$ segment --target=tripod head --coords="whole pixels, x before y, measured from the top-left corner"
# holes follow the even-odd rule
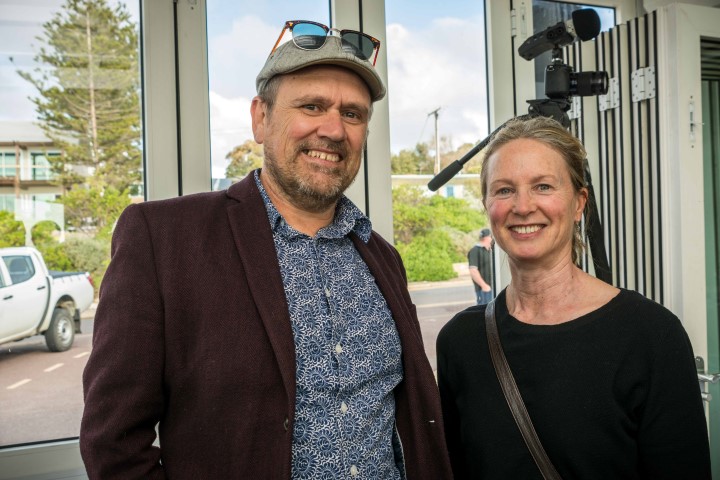
[[[528,113],[517,118],[528,118],[540,116],[552,118],[569,130],[571,124],[568,112],[572,106],[571,97],[576,96],[586,96],[606,94],[608,89],[608,73],[603,71],[585,72],[575,72],[572,67],[564,63],[562,47],[571,44],[576,38],[587,40],[596,37],[600,31],[600,23],[596,12],[588,8],[573,13],[573,22],[583,25],[583,31],[580,35],[572,26],[572,21],[562,22],[539,33],[528,39],[519,49],[520,55],[529,60],[552,47],[552,60],[545,70],[545,99],[528,100]],[[585,158],[585,178],[589,196],[586,217],[586,230],[589,241],[596,277],[611,285],[612,277],[602,236],[602,230],[592,185],[589,164]],[[498,131],[506,125],[506,121],[484,139],[478,143],[460,159],[456,160],[436,175],[427,185],[430,190],[435,191],[457,174],[463,166],[486,146]],[[575,14],[582,11],[582,15]]]
[[[569,45],[578,39],[588,40],[596,37],[600,31],[600,21],[597,12],[591,9],[581,9],[573,12],[572,19],[565,22],[561,22],[529,38],[517,50],[524,59],[531,60],[544,51],[552,49],[552,60],[545,70],[545,94],[547,98],[541,99],[529,100],[528,115],[552,117],[566,128],[570,128],[570,120],[567,113],[572,106],[571,97],[576,96],[585,96],[606,94],[608,87],[608,73],[603,71],[585,72],[575,72],[573,68],[563,62],[563,47]],[[430,190],[435,191],[460,172],[465,164],[484,148],[497,131],[503,127],[504,123],[472,148],[461,158],[451,163],[435,176],[427,185]]]

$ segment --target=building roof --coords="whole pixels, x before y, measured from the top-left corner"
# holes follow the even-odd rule
[[[0,121],[0,145],[13,145],[17,143],[25,145],[45,145],[53,143],[38,125],[29,121]]]

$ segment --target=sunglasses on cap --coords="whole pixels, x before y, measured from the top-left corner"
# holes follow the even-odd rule
[[[380,46],[379,40],[367,34],[353,30],[340,30],[315,22],[303,20],[291,20],[286,22],[270,54],[271,55],[275,52],[286,30],[290,29],[294,43],[299,49],[310,50],[320,49],[325,43],[328,36],[340,36],[343,50],[350,53],[363,60],[367,60],[375,66],[376,61]]]

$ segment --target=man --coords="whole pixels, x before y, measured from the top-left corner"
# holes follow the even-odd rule
[[[492,253],[492,236],[489,228],[484,228],[480,230],[479,239],[479,243],[473,246],[468,253],[469,272],[474,284],[478,305],[483,305],[489,303],[493,298],[492,282],[493,276]]]
[[[227,190],[135,205],[123,212],[114,234],[112,259],[104,280],[94,326],[93,350],[84,373],[85,407],[79,440],[89,478],[258,479],[374,478],[442,479],[451,477],[444,440],[440,404],[433,373],[425,355],[415,309],[407,292],[404,268],[397,251],[372,230],[369,220],[342,194],[358,173],[373,102],[385,96],[385,87],[371,63],[345,50],[337,36],[327,36],[321,46],[288,42],[274,50],[257,78],[258,95],[251,104],[254,139],[264,145],[264,166]]]

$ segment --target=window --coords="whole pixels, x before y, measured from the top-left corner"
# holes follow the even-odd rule
[[[593,6],[580,4],[564,3],[548,0],[533,0],[533,29],[534,33],[538,33],[549,27],[558,23],[572,18],[572,12],[578,9],[585,8],[592,8],[597,12],[601,22],[601,31],[606,31],[615,26],[615,8]],[[551,50],[538,55],[534,60],[536,87],[536,98],[540,99],[545,98],[545,70],[547,66],[551,64],[552,58]]]
[[[89,271],[94,279],[101,279],[109,256],[110,233],[120,211],[131,202],[144,200],[128,192],[143,181],[139,59],[139,2],[116,0],[73,2],[62,0],[5,0],[0,8],[0,229],[0,249],[11,284],[2,289],[12,289],[12,303],[4,302],[1,308],[0,361],[0,447],[78,436],[83,406],[81,376],[91,346],[93,310],[91,305],[81,313],[81,330],[68,351],[51,353],[40,331],[26,339],[27,331],[40,324],[46,329],[58,300],[51,281],[49,287],[27,288],[13,285],[30,279],[35,272],[30,256],[7,254],[12,247],[35,246],[51,271]]]
[[[4,152],[0,152],[0,177],[15,177],[17,169],[16,163],[16,157],[14,153]]]
[[[418,159],[422,164],[401,173],[434,173],[435,158],[439,158],[441,168],[460,157],[463,146],[474,145],[488,134],[487,82],[484,1],[468,2],[464,1],[436,2],[406,0],[386,1],[388,64],[388,81],[391,91],[389,98],[391,139],[391,152],[395,156],[406,150],[413,152],[420,144]]]
[[[252,169],[259,167],[262,161],[262,147],[254,142],[251,126],[250,103],[255,94],[255,77],[261,69],[286,21],[301,19],[315,21],[329,25],[329,9],[327,0],[261,2],[228,0],[207,0],[208,57],[212,170],[213,190],[225,189]],[[288,32],[283,41],[291,38]]]
[[[32,180],[48,180],[52,179],[51,164],[47,157],[52,157],[57,162],[60,155],[57,153],[32,153]]]
[[[3,256],[2,258],[8,270],[12,283],[16,284],[24,282],[30,279],[35,273],[35,269],[29,256]]]

